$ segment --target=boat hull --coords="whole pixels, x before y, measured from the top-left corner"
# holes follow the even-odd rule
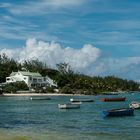
[[[50,100],[52,99],[48,97],[46,98],[35,97],[31,97],[30,100]]]
[[[103,111],[103,113],[105,117],[109,116],[113,117],[114,116],[133,116],[134,114],[134,109],[132,109],[128,108],[128,109],[123,108],[121,109],[117,109],[111,110]]]
[[[124,98],[102,98],[101,101],[106,102],[116,102],[125,101],[126,100],[125,96]]]
[[[73,102],[94,102],[94,100],[92,99],[75,99],[71,98],[70,101]]]
[[[138,102],[133,102],[129,104],[129,107],[135,109],[140,109],[140,103]]]
[[[80,104],[73,104],[70,103],[66,104],[58,104],[58,107],[61,109],[76,109],[80,108]]]

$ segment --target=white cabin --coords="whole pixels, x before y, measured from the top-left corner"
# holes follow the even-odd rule
[[[47,76],[46,77],[42,77],[42,76],[41,74],[37,72],[38,73],[26,71],[19,71],[17,72],[12,72],[9,77],[6,77],[6,83],[11,83],[20,81],[24,81],[27,85],[29,87],[41,86],[42,87],[51,86],[49,87],[53,86],[57,87],[57,83],[56,85],[53,80]]]

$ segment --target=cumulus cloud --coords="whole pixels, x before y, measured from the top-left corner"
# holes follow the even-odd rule
[[[112,75],[123,78],[128,79],[130,79],[138,81],[140,80],[140,72],[139,74],[140,66],[140,57],[125,57],[117,58],[113,58],[109,57],[111,58],[103,57],[103,56],[99,58],[94,64],[95,65],[90,65],[92,66],[87,69],[86,68],[86,73],[89,75],[96,75],[105,76]]]
[[[8,56],[13,58],[19,61],[19,62],[23,62],[25,60],[38,59],[53,67],[58,63],[65,62],[70,64],[74,69],[79,71],[83,71],[91,65],[96,62],[96,61],[100,56],[101,52],[100,49],[99,49],[95,47],[90,44],[86,44],[80,49],[76,49],[68,47],[64,47],[59,44],[52,41],[53,42],[36,41],[38,40],[31,38],[33,39],[29,39],[26,41],[26,45],[23,48],[19,49],[2,49],[0,52],[1,53],[6,53]]]

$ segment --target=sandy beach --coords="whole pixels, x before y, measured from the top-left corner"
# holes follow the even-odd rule
[[[75,96],[74,94],[70,94],[58,93],[3,93],[2,96]],[[79,95],[76,94],[77,97]],[[81,96],[80,94],[79,96]]]

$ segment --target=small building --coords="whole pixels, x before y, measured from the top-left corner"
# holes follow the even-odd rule
[[[57,83],[56,85],[53,80],[47,76],[43,77],[42,76],[40,73],[36,72],[23,71],[20,71],[16,72],[12,72],[9,77],[6,77],[6,83],[11,83],[20,81],[24,81],[30,89],[30,87],[36,87],[38,86],[41,87],[46,87],[50,86],[49,87],[53,86],[57,87]]]

